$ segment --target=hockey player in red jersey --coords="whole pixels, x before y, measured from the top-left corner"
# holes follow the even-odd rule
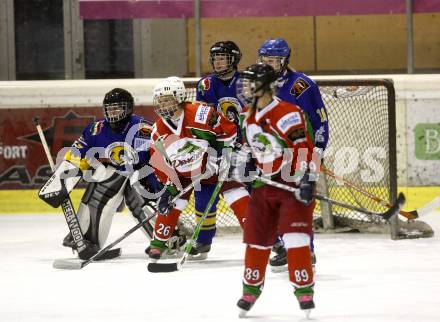
[[[245,101],[249,109],[248,114],[243,124],[245,141],[250,145],[255,164],[262,175],[271,179],[297,188],[295,194],[275,187],[262,184],[257,179],[254,183],[246,215],[246,223],[244,231],[244,241],[247,245],[245,255],[245,265],[243,281],[243,294],[237,304],[240,309],[240,316],[243,317],[252,307],[262,292],[269,255],[278,233],[282,234],[287,253],[289,277],[301,309],[309,313],[314,306],[313,296],[314,279],[310,254],[310,238],[312,231],[312,217],[315,204],[313,197],[316,177],[316,173],[311,171],[317,169],[313,155],[314,146],[308,132],[303,113],[299,107],[280,100],[274,96],[271,86],[278,76],[270,65],[256,64],[250,66],[241,73],[237,91],[241,100]]]
[[[158,207],[162,216],[158,216],[155,226],[154,237],[150,245],[149,257],[154,260],[159,259],[166,243],[175,228],[179,215],[188,203],[190,193],[177,200],[174,206],[170,202],[178,192],[179,185],[186,186],[198,176],[205,175],[208,170],[212,175],[208,178],[201,181],[201,189],[194,189],[195,201],[196,219],[201,218],[216,185],[221,155],[218,155],[224,147],[232,146],[236,140],[237,130],[235,124],[218,113],[213,107],[200,103],[192,103],[186,102],[186,91],[183,81],[176,77],[169,77],[158,84],[154,89],[155,111],[161,118],[154,124],[153,133],[153,139],[156,145],[163,145],[162,154],[174,176],[169,174],[165,175],[158,169],[158,177],[168,186],[159,200]],[[211,244],[216,230],[216,207],[218,200],[218,196],[203,225],[195,245],[191,251],[191,255],[204,259],[211,248]],[[224,182],[221,192],[223,197],[231,202],[231,206],[238,220],[242,225],[249,197],[248,193],[242,184],[235,182]]]
[[[267,39],[261,46],[258,51],[258,61],[272,66],[275,70],[278,76],[275,93],[277,97],[284,101],[297,105],[303,110],[310,124],[313,131],[312,136],[314,143],[316,153],[322,158],[328,142],[329,132],[328,115],[317,84],[308,76],[289,67],[291,50],[287,42],[283,38]],[[278,254],[269,261],[274,271],[281,271],[287,262],[286,251],[280,238],[274,246],[274,251]],[[312,234],[311,245],[311,254],[313,263],[315,266],[316,260],[314,249],[313,236]]]

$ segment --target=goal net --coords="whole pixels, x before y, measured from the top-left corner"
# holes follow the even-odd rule
[[[321,174],[317,192],[333,199],[373,212],[383,212],[387,209],[354,188],[349,187],[336,177],[342,178],[357,187],[393,204],[397,196],[395,96],[393,83],[389,80],[382,79],[378,80],[326,80],[317,82],[327,110],[329,125],[329,141],[323,163],[333,176]],[[378,216],[367,215],[337,206],[318,201],[314,216],[314,230],[320,232],[349,231],[390,233],[393,238],[422,237],[431,236],[433,232],[428,225],[418,221],[407,222],[401,218],[392,220],[390,224]],[[221,197],[217,209],[217,227],[218,231],[235,232],[240,231],[240,227],[233,213]],[[195,226],[194,201],[192,197],[181,218],[188,228]],[[195,100],[195,82],[185,82],[190,100]]]

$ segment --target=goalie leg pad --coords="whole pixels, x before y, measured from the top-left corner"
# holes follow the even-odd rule
[[[138,222],[142,222],[146,218],[151,215],[145,212],[145,207],[149,207],[146,199],[138,193],[136,189],[134,189],[131,185],[127,184],[124,192],[125,200],[126,204],[130,211],[132,215]],[[153,238],[153,232],[154,230],[151,222],[145,222],[142,227],[143,231],[149,238]]]
[[[95,183],[90,184],[82,199],[78,215],[81,227],[85,233],[84,235],[86,239],[97,245],[102,246],[107,239],[114,213],[123,199],[123,195],[127,178],[116,173],[107,180],[103,182]]]

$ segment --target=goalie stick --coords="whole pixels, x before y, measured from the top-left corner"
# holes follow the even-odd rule
[[[219,179],[202,216],[197,224],[191,237],[185,248],[185,252],[179,261],[174,263],[149,263],[147,268],[149,272],[156,273],[168,272],[172,272],[180,270],[187,258],[200,232],[202,226],[216,198],[219,193],[222,186],[228,175],[230,163],[230,153],[228,153],[224,162],[227,162],[226,166],[220,171],[221,173]]]
[[[359,187],[343,178],[338,176],[330,170],[322,166],[322,171],[326,174],[341,182],[347,186],[352,188],[364,195],[383,206],[389,208],[393,206],[390,203],[382,199]],[[440,197],[436,197],[430,202],[424,206],[419,208],[415,210],[409,211],[400,210],[399,214],[408,219],[416,219],[427,214],[431,212],[440,206]]]
[[[87,246],[84,239],[77,216],[70,197],[67,197],[61,204],[62,210],[70,232],[72,236],[78,252],[79,257],[88,258],[92,257],[93,251],[89,248]],[[47,158],[52,171],[55,171],[55,166],[43,131],[39,122],[39,117],[34,117],[34,123],[36,127]]]
[[[120,248],[116,249],[111,249],[116,245],[129,236],[141,227],[147,222],[155,216],[155,210],[151,214],[145,218],[140,222],[134,226],[113,242],[109,244],[103,248],[97,253],[93,256],[87,260],[83,261],[70,260],[66,259],[55,260],[53,264],[53,268],[60,269],[64,269],[77,270],[81,269],[96,260],[102,260],[106,253],[119,250],[120,253]]]
[[[346,204],[340,201],[336,200],[317,194],[314,195],[315,198],[322,201],[342,207],[372,216],[377,216],[382,218],[388,221],[400,211],[405,202],[405,197],[403,193],[399,193],[398,197],[395,203],[386,211],[382,213],[366,210],[352,205]],[[256,179],[264,183],[287,191],[294,192],[298,190],[298,188],[295,188],[282,183],[277,182],[264,177],[259,176]]]

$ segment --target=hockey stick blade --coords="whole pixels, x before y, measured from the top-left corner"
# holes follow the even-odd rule
[[[412,219],[416,219],[416,218],[424,216],[430,213],[439,207],[440,207],[440,197],[435,197],[431,202],[424,206],[415,210],[408,212],[414,216],[414,218],[409,218]]]
[[[400,192],[394,204],[390,209],[379,215],[383,218],[388,221],[390,219],[394,216],[398,214],[403,206],[406,200],[404,194],[401,192]]]
[[[53,268],[57,269],[78,270],[82,269],[85,265],[85,263],[88,263],[88,260],[84,261],[77,259],[56,259],[53,263]],[[96,261],[100,261],[109,260],[120,257],[122,252],[121,248],[117,248],[115,249],[111,249],[107,251],[95,259]]]
[[[149,263],[147,267],[148,271],[152,273],[160,273],[173,272],[178,271],[178,263]]]
[[[181,259],[177,262],[171,263],[149,263],[147,267],[148,271],[152,273],[163,273],[174,272],[179,270],[186,260],[188,254],[189,253],[185,252]]]
[[[354,184],[348,181],[342,177],[338,176],[330,170],[322,166],[322,171],[326,174],[341,182],[345,185],[352,188],[358,192],[368,197],[374,201],[382,205],[382,206],[390,208],[392,206],[389,202],[382,199]],[[416,219],[421,215],[428,213],[434,209],[440,206],[440,198],[438,198],[439,204],[427,212],[423,210],[430,209],[431,204],[434,205],[436,200],[434,200],[429,204],[422,208],[411,211],[407,211],[401,210],[399,212],[400,215],[408,219]]]

